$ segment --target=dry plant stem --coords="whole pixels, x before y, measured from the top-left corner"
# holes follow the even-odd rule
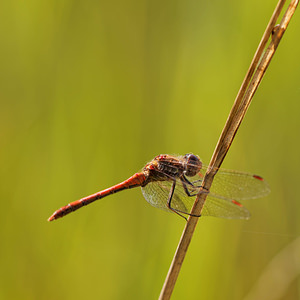
[[[292,0],[279,25],[274,32],[270,43],[264,54],[262,55],[264,49],[275,25],[278,17],[284,5],[285,1],[280,0],[277,5],[263,36],[245,78],[239,91],[226,123],[216,147],[203,181],[201,189],[197,197],[193,208],[191,214],[196,215],[200,214],[204,205],[207,194],[205,191],[209,190],[215,176],[225,157],[248,108],[255,92],[262,79],[265,72],[292,17],[298,4],[298,0]],[[173,290],[180,270],[198,220],[198,218],[190,216],[187,222],[176,251],[160,295],[159,299],[162,300],[170,299]]]

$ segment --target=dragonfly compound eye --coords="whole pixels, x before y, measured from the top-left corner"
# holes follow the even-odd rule
[[[186,161],[185,164],[185,169],[184,174],[189,177],[195,176],[201,169],[202,167],[202,163],[199,158],[198,156],[191,154],[186,154],[184,157]]]

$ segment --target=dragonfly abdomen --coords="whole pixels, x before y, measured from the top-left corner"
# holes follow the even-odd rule
[[[54,212],[50,218],[49,217],[48,221],[52,221],[62,217],[82,207],[102,198],[107,196],[118,192],[123,190],[132,188],[143,185],[146,179],[146,176],[142,173],[136,173],[125,181],[114,186],[89,196],[73,202],[61,208]]]

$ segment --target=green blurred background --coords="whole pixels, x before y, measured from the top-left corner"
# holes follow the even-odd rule
[[[276,5],[276,1],[136,1],[44,1],[2,1],[0,7],[0,25],[1,164],[0,275],[0,299],[156,299],[159,294],[185,223],[177,216],[153,208],[144,200],[140,189],[132,189],[106,198],[65,218],[52,223],[46,221],[53,211],[70,202],[125,180],[155,156],[162,153],[178,154],[195,153],[208,163],[235,97],[267,23]],[[200,220],[171,299],[268,299],[278,289],[275,299],[300,299],[299,266],[299,253],[293,248],[300,233],[299,209],[299,189],[300,71],[299,12],[296,12],[223,165],[226,169],[236,169],[260,174],[266,178],[273,190],[269,197],[245,203],[253,215],[249,221],[225,220],[207,217]],[[261,278],[270,268],[270,262],[275,271]],[[262,287],[260,297],[256,295],[258,282]]]

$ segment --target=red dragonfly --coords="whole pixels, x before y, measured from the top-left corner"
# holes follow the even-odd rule
[[[203,166],[199,157],[193,154],[187,154],[183,156],[173,156],[165,154],[156,157],[144,167],[143,171],[135,174],[123,182],[101,191],[71,203],[55,211],[48,221],[53,221],[97,200],[120,191],[137,187],[141,187],[145,199],[153,206],[165,210],[174,212],[185,218],[182,214],[189,215],[197,194],[199,192],[207,167]],[[249,211],[237,201],[258,198],[267,195],[270,191],[269,187],[262,177],[255,175],[233,171],[224,170],[220,169],[215,177],[210,191],[202,211],[202,216],[212,216],[233,219],[248,219],[250,215]]]

